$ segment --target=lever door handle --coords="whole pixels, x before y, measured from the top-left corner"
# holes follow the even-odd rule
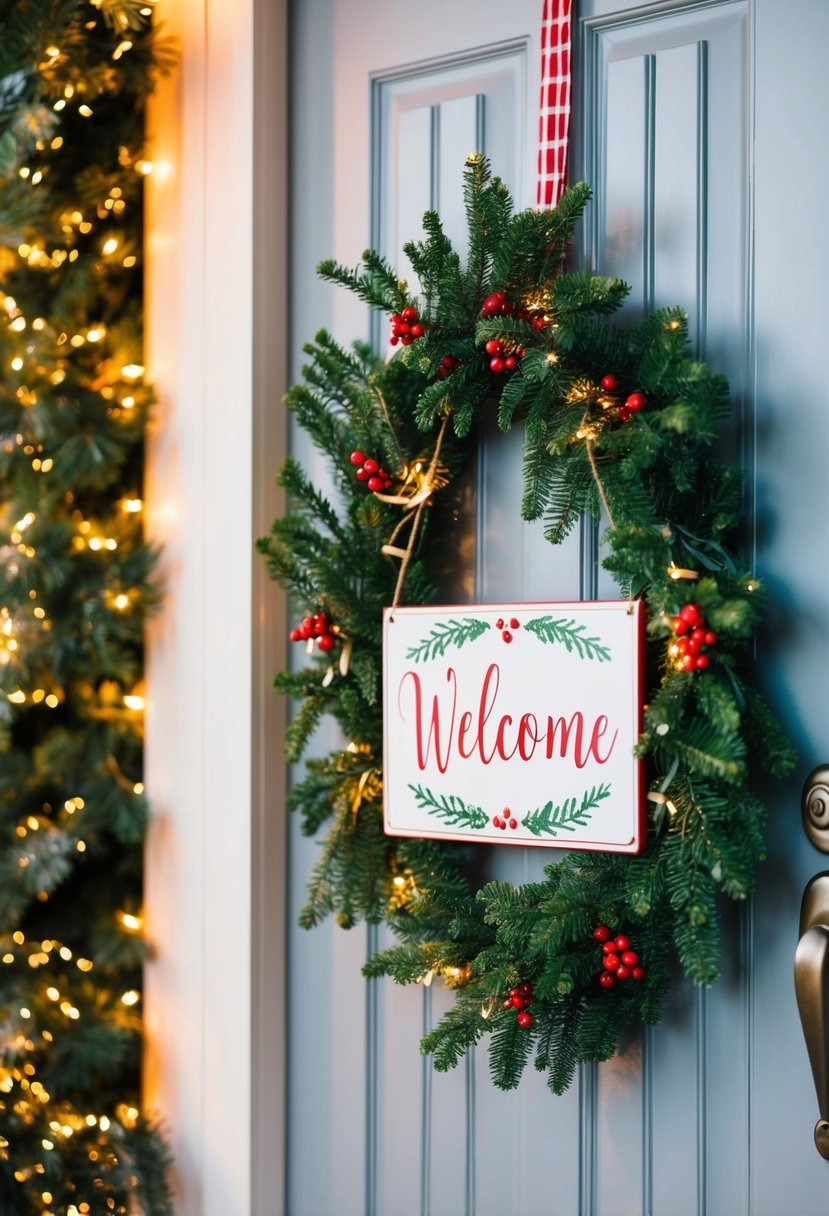
[[[816,875],[805,888],[801,909],[800,936],[795,956],[794,973],[797,1002],[813,1075],[820,1117],[814,1129],[815,1145],[821,1156],[829,1160],[829,870]]]

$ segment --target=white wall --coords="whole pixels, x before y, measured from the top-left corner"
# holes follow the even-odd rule
[[[252,547],[278,509],[272,480],[283,447],[280,399],[283,389],[284,343],[286,3],[279,0],[161,0],[158,19],[178,43],[179,68],[153,101],[150,117],[154,171],[147,183],[147,369],[160,397],[149,445],[146,494],[148,534],[163,547],[164,607],[149,632],[146,782],[154,814],[147,852],[146,915],[156,955],[146,971],[146,1099],[168,1125],[176,1161],[175,1176],[180,1216],[277,1216],[282,1207],[282,863],[279,843],[283,834],[278,737],[281,711],[270,686],[284,635],[284,612]]]

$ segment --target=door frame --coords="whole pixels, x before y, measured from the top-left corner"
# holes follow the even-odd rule
[[[159,397],[148,441],[146,477],[147,536],[162,548],[160,575],[164,602],[148,633],[146,783],[153,814],[146,851],[145,907],[153,956],[145,971],[145,1104],[160,1115],[172,1146],[179,1216],[280,1216],[284,1209],[285,1044],[283,1007],[285,919],[284,768],[279,745],[285,710],[273,693],[272,673],[284,663],[285,605],[252,547],[280,509],[273,475],[287,447],[284,412],[277,408],[286,384],[288,0],[159,0],[156,19],[176,43],[178,66],[153,97],[148,118],[153,169],[146,186],[146,365]]]

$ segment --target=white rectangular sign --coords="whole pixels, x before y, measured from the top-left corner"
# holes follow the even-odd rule
[[[388,834],[631,853],[639,852],[646,842],[641,762],[633,756],[642,718],[643,610],[640,601],[482,605],[387,610],[384,617],[384,820]]]

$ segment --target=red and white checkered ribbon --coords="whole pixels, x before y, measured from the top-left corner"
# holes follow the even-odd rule
[[[556,205],[564,189],[566,181],[571,89],[571,0],[544,0],[541,39],[541,87],[539,132],[537,206],[551,207]]]

